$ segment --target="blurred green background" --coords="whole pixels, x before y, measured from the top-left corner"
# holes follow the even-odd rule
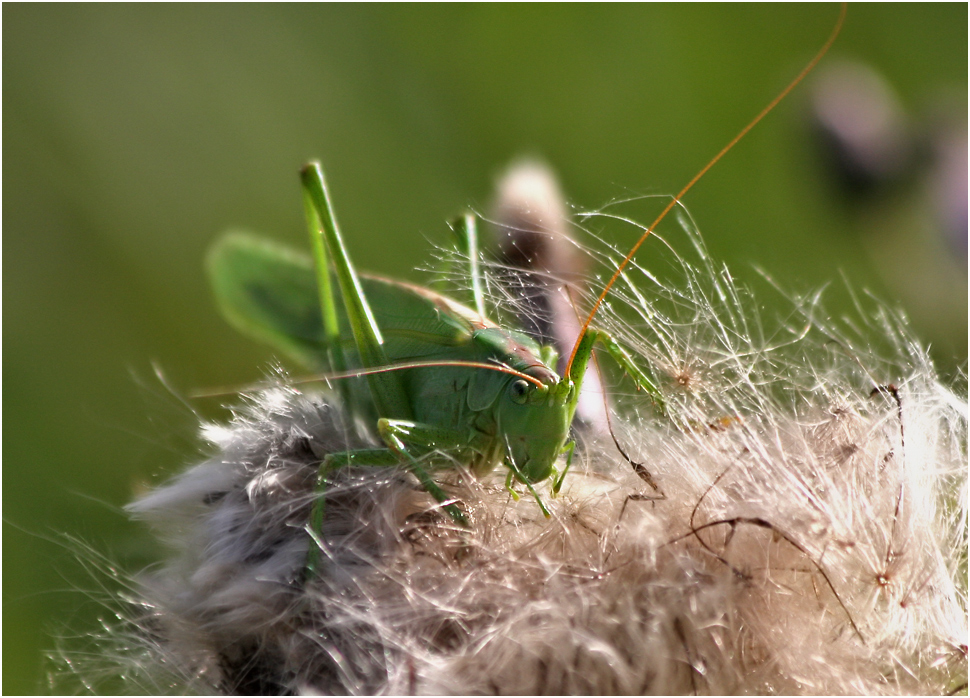
[[[259,377],[272,354],[235,333],[214,311],[201,266],[207,246],[225,227],[242,226],[303,246],[305,236],[296,170],[308,157],[322,158],[351,253],[361,268],[420,281],[413,268],[430,262],[430,240],[445,240],[444,221],[467,205],[487,208],[494,176],[519,153],[539,154],[558,170],[570,201],[590,209],[632,192],[673,194],[781,88],[822,44],[838,14],[836,5],[518,5],[244,5],[4,5],[3,9],[3,202],[4,386],[3,689],[6,694],[42,690],[43,654],[60,634],[96,629],[101,595],[61,534],[75,537],[135,571],[159,555],[143,530],[127,522],[120,506],[196,457],[195,418],[154,378],[153,361],[180,389],[237,384]],[[933,224],[933,179],[919,175],[877,204],[850,205],[825,176],[805,121],[811,86],[802,87],[714,169],[685,199],[714,256],[729,263],[740,279],[754,279],[756,263],[793,291],[807,291],[845,274],[854,284],[906,309],[946,375],[965,369],[967,350],[966,252],[950,255]],[[928,131],[951,119],[967,141],[967,5],[853,5],[829,62],[845,57],[866,62],[890,80],[913,119]],[[846,308],[847,294],[833,287],[828,305],[835,315]],[[649,266],[649,246],[638,257]]]

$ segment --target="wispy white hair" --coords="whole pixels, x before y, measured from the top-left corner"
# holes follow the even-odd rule
[[[504,473],[479,481],[458,467],[436,472],[440,482],[462,502],[473,524],[467,531],[455,525],[401,468],[346,469],[327,486],[328,515],[320,538],[326,564],[306,580],[307,525],[319,460],[328,452],[366,445],[332,399],[281,386],[256,394],[228,425],[203,427],[215,454],[129,507],[133,515],[148,522],[173,549],[167,564],[138,578],[136,624],[155,659],[122,666],[136,685],[160,687],[152,672],[166,671],[169,690],[237,693],[501,693],[528,694],[617,693],[885,693],[946,692],[966,682],[966,405],[920,364],[894,386],[875,391],[825,370],[825,386],[791,400],[766,398],[760,409],[720,424],[685,426],[658,418],[627,420],[618,428],[662,486],[666,499],[657,500],[627,462],[604,447],[590,446],[588,463],[569,475],[560,497],[541,491],[553,513],[546,521],[533,500],[512,501],[502,485]]]
[[[853,322],[828,321],[817,296],[793,300],[791,316],[773,329],[724,270],[715,269],[694,237],[699,263],[684,263],[681,285],[658,284],[647,271],[632,269],[598,320],[636,354],[668,398],[669,417],[661,417],[647,397],[613,392],[614,436],[659,485],[661,493],[648,486],[610,440],[588,435],[559,496],[538,487],[552,515],[547,521],[529,495],[515,502],[504,488],[505,471],[476,479],[458,463],[435,470],[435,478],[469,514],[470,528],[457,527],[403,467],[345,468],[331,476],[326,487],[327,517],[314,538],[307,531],[319,464],[327,453],[377,445],[330,394],[279,384],[244,399],[230,424],[202,426],[212,456],[130,506],[172,549],[165,564],[136,576],[122,609],[123,623],[102,638],[129,690],[158,692],[417,694],[576,694],[695,693],[870,694],[937,693],[965,690],[967,676],[967,399],[940,383],[924,350],[906,335],[905,320],[875,304]],[[308,549],[320,545],[323,561],[314,575],[305,574]]]

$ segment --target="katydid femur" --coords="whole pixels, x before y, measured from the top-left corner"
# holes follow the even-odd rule
[[[487,319],[480,291],[472,309],[425,288],[372,276],[358,275],[347,254],[335,218],[320,164],[310,162],[301,173],[314,262],[267,242],[240,235],[226,236],[208,258],[211,279],[224,313],[242,330],[277,346],[311,368],[330,372],[329,378],[366,377],[367,390],[358,381],[337,383],[347,409],[370,422],[385,447],[329,453],[320,464],[317,491],[308,530],[313,539],[307,572],[317,569],[328,474],[346,465],[402,466],[410,470],[458,525],[469,525],[464,512],[433,478],[431,468],[459,461],[479,476],[503,464],[507,469],[506,488],[520,482],[531,492],[544,515],[550,515],[534,485],[553,476],[552,491],[557,493],[570,466],[574,444],[568,440],[579,394],[594,347],[604,348],[638,387],[648,394],[661,414],[667,413],[663,394],[651,378],[609,334],[592,326],[598,308],[643,241],[694,184],[798,83],[825,54],[839,32],[845,12],[845,5],[830,38],[803,71],[676,195],[628,253],[596,300],[574,345],[562,377],[555,372],[557,353],[518,331],[504,329]],[[456,229],[471,261],[472,288],[479,289],[475,219],[467,215]],[[342,308],[335,300],[335,284],[343,300]]]

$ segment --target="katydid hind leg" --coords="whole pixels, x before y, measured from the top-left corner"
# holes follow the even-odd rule
[[[321,166],[314,161],[303,168],[301,176],[305,194],[315,214],[312,223],[320,226],[311,232],[312,243],[316,255],[318,280],[329,274],[327,258],[320,255],[324,249],[328,252],[335,272],[362,366],[368,368],[387,366],[389,361],[383,346],[383,338],[346,249],[337,225]],[[411,417],[410,403],[398,374],[393,371],[366,376],[376,409],[379,416],[406,419]]]
[[[338,373],[346,371],[349,367],[344,354],[340,338],[340,326],[338,317],[336,300],[330,270],[329,257],[324,239],[319,233],[324,226],[308,191],[305,187],[303,193],[305,215],[312,247],[316,274],[317,286],[328,358],[331,370]],[[338,391],[348,413],[355,414],[353,393],[349,382],[341,380],[338,385]]]

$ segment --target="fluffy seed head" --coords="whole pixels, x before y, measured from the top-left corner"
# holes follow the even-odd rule
[[[632,271],[599,321],[633,351],[670,399],[670,419],[659,417],[647,398],[613,387],[615,436],[660,485],[664,498],[648,487],[609,441],[587,436],[558,498],[538,487],[553,516],[547,521],[528,495],[515,503],[504,488],[504,472],[477,479],[457,464],[434,472],[436,480],[462,503],[472,523],[468,530],[456,526],[403,468],[349,468],[336,472],[327,488],[327,516],[320,538],[325,562],[312,580],[302,575],[310,539],[306,531],[318,465],[326,453],[375,444],[366,425],[354,424],[333,395],[279,385],[248,397],[229,424],[203,426],[212,454],[181,476],[130,506],[131,514],[149,523],[173,551],[164,565],[138,575],[132,604],[125,606],[118,669],[134,686],[227,693],[735,693],[908,693],[953,691],[966,683],[967,413],[965,397],[940,384],[925,351],[907,336],[904,320],[874,303],[840,326],[827,321],[818,296],[793,299],[791,316],[773,326],[726,272],[713,266],[694,235],[695,262],[678,259],[684,282],[660,287],[646,271]],[[872,336],[888,349],[875,353]]]

